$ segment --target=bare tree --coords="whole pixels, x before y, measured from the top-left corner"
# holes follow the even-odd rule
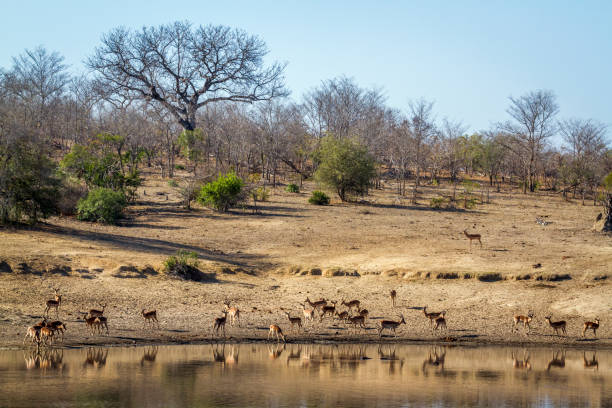
[[[499,125],[500,130],[504,131],[511,137],[507,147],[515,153],[522,161],[526,178],[524,192],[528,188],[532,193],[536,188],[536,171],[538,156],[542,150],[548,138],[555,134],[557,127],[555,121],[555,117],[559,110],[555,96],[551,91],[543,90],[530,92],[518,98],[509,97],[511,104],[507,112],[514,120],[514,122],[509,121]]]
[[[110,93],[133,98],[155,101],[165,107],[186,130],[194,130],[196,126],[196,112],[207,104],[220,101],[251,102],[270,99],[288,94],[283,84],[283,65],[277,63],[265,68],[263,60],[268,51],[262,40],[241,30],[212,25],[193,27],[189,22],[175,22],[157,27],[145,27],[136,32],[125,28],[116,28],[102,38],[102,44],[87,61],[87,66],[96,72],[99,84]]]
[[[421,172],[425,167],[428,150],[431,140],[437,133],[432,111],[434,103],[424,99],[420,99],[415,101],[411,101],[409,105],[410,111],[410,116],[409,121],[412,138],[413,147],[412,156],[412,160],[415,170],[415,181],[412,201],[416,202],[416,196],[417,188],[420,184],[420,178]]]
[[[560,123],[560,130],[570,157],[569,169],[571,177],[575,184],[573,188],[580,188],[583,204],[587,187],[592,193],[605,174],[605,170],[602,165],[604,156],[607,151],[607,145],[605,137],[607,127],[603,124],[593,120],[570,119]]]

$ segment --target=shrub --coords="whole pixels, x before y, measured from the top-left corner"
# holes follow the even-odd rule
[[[203,205],[210,206],[218,211],[225,212],[231,207],[235,206],[244,199],[242,192],[244,183],[233,171],[224,176],[220,175],[215,181],[208,183],[202,187],[196,200]]]
[[[299,193],[299,186],[295,184],[292,183],[287,185],[285,190],[288,192],[293,193]]]
[[[175,169],[178,170],[185,170],[185,166],[180,164],[176,164],[178,165],[175,165]]]
[[[251,194],[253,199],[256,201],[267,202],[269,199],[270,194],[269,191],[262,187],[257,187],[259,188],[253,189]]]
[[[186,181],[188,182],[180,187],[179,192],[182,199],[183,206],[187,209],[191,209],[191,202],[196,200],[203,185],[205,181],[199,180],[194,180],[193,179]]]
[[[80,220],[106,223],[107,224],[114,224],[123,215],[123,211],[127,205],[127,200],[123,193],[114,191],[107,188],[98,188],[90,191],[86,197],[78,201],[77,208],[77,218]]]
[[[321,145],[315,155],[315,160],[319,165],[315,173],[315,179],[321,183],[335,189],[341,200],[346,201],[351,195],[363,195],[367,193],[372,181],[376,177],[375,161],[368,151],[366,147],[355,141],[348,139],[339,139],[332,136],[327,136],[322,140]]]
[[[37,143],[24,140],[15,140],[8,143],[8,139],[0,140],[0,224],[21,222],[25,221],[32,223],[57,213],[59,196],[58,191],[61,181],[57,174],[57,167],[48,157],[46,151]]]
[[[89,189],[99,187],[122,191],[130,199],[135,197],[135,190],[141,183],[139,172],[135,168],[126,171],[124,164],[125,157],[116,152],[116,144],[122,141],[122,136],[101,134],[94,138],[86,145],[75,144],[69,153],[65,155],[60,164],[62,169],[70,175],[84,181]]]
[[[178,187],[178,182],[176,180],[172,179],[171,178],[168,182],[168,185],[171,187]]]
[[[328,197],[324,192],[317,190],[316,190],[312,192],[311,196],[308,201],[310,204],[319,205],[328,205],[330,201],[329,195]]]
[[[442,197],[435,197],[430,199],[430,206],[435,209],[440,209],[445,202],[445,199]]]
[[[82,185],[65,179],[64,182],[60,188],[58,200],[58,209],[60,214],[68,216],[77,214],[77,207],[79,200],[80,200],[87,195],[87,189]]]
[[[179,278],[190,280],[198,281],[202,280],[202,272],[198,269],[199,263],[197,253],[183,250],[179,250],[176,254],[169,257],[164,261],[164,272],[169,275]]]

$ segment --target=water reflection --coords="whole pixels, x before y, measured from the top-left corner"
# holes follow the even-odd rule
[[[90,367],[98,369],[102,368],[106,365],[109,349],[89,347],[87,351],[85,360],[82,367],[86,368]]]
[[[547,367],[547,371],[550,371],[552,367],[561,368],[565,368],[565,351],[556,351],[558,352],[553,352],[551,360],[548,363]]]
[[[252,406],[303,407],[440,406],[612,406],[612,352],[603,350],[597,352],[536,348],[514,350],[505,348],[487,347],[472,348],[383,344],[378,345],[246,344],[214,344],[197,346],[156,346],[106,349],[93,347],[80,350],[44,350],[40,352],[0,351],[0,406],[147,406],[156,407],[179,406],[214,406],[235,407]]]
[[[596,370],[600,369],[599,368],[599,363],[596,357],[596,353],[594,351],[592,357],[589,361],[586,357],[586,353],[587,352],[583,353],[584,368],[591,369],[589,368],[593,368]]]
[[[39,349],[35,350],[32,350],[28,352],[24,352],[25,365],[27,370],[55,370],[60,371],[64,370],[63,357],[64,350],[60,349]]]

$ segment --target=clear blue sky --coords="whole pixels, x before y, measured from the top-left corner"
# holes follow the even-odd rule
[[[242,28],[265,39],[270,51],[270,58],[287,62],[286,79],[294,99],[299,100],[304,91],[316,86],[323,80],[342,75],[353,77],[362,86],[375,86],[383,89],[391,106],[405,110],[409,99],[421,97],[435,101],[436,116],[461,120],[472,130],[480,130],[507,118],[508,95],[517,96],[530,90],[551,89],[557,94],[562,117],[594,118],[612,126],[612,2],[608,1],[352,1],[188,1],[82,1],[3,1],[0,13],[0,67],[9,68],[12,57],[38,45],[60,52],[74,71],[84,70],[82,62],[99,42],[102,34],[119,25],[137,28],[186,19],[197,24],[221,24]]]

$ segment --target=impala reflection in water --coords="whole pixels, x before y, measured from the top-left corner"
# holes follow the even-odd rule
[[[209,345],[128,347],[101,348],[0,351],[0,406],[22,407],[39,406],[128,406],[167,407],[195,406],[252,407],[266,406],[353,407],[430,405],[441,406],[612,406],[612,353],[606,350],[592,351],[534,348],[408,346],[389,343],[377,345],[344,344],[336,345],[288,344],[219,344]]]

